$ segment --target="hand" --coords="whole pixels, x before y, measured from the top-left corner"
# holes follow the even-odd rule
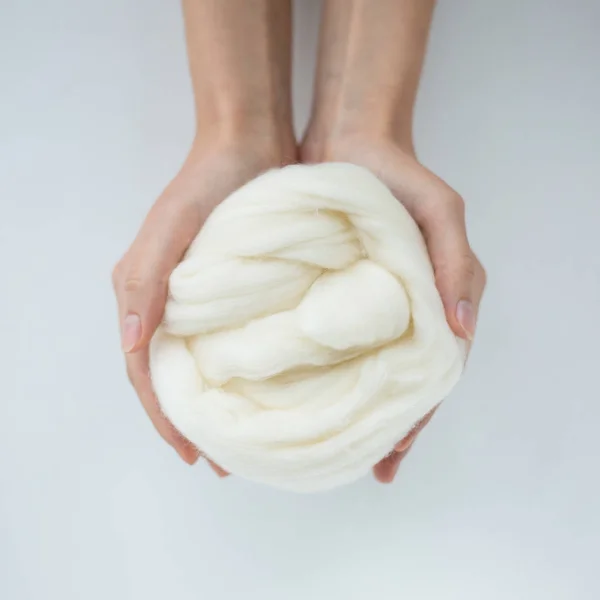
[[[132,245],[113,269],[113,282],[118,304],[122,343],[129,378],[154,426],[165,441],[173,447],[185,462],[193,464],[201,453],[178,432],[162,413],[152,387],[149,371],[149,356],[148,345],[163,316],[166,301],[169,276],[215,206],[243,184],[269,168],[281,166],[282,162],[294,160],[295,148],[287,149],[288,155],[276,145],[265,144],[263,139],[223,143],[196,143],[181,170],[152,207]],[[209,460],[212,468],[220,476],[226,476],[226,472]]]
[[[352,136],[326,144],[313,140],[309,134],[302,145],[301,156],[303,162],[348,162],[363,166],[371,170],[390,188],[396,197],[406,208],[418,224],[424,236],[435,272],[436,284],[443,302],[448,323],[455,334],[471,343],[474,335],[479,306],[486,282],[485,271],[469,245],[466,231],[464,202],[458,193],[419,163],[411,149],[404,148],[390,139],[373,139],[366,136]],[[435,408],[416,425],[409,435],[397,444],[391,454],[374,467],[375,477],[382,482],[392,482],[399,466],[420,432],[433,416]]]

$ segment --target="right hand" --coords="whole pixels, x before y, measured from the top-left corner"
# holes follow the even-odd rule
[[[130,247],[114,268],[112,278],[118,306],[122,345],[129,378],[155,428],[167,443],[171,445],[185,462],[192,465],[202,453],[179,433],[163,414],[153,390],[149,370],[149,342],[162,319],[167,298],[169,277],[212,210],[232,192],[267,169],[280,166],[285,162],[294,162],[295,149],[286,148],[287,154],[270,146],[264,150],[261,139],[223,144],[196,144],[178,174],[151,208],[138,234]],[[209,460],[212,468],[221,477],[228,474]]]

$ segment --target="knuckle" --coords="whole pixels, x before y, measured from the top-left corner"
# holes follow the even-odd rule
[[[128,293],[136,292],[140,290],[144,285],[144,281],[141,277],[133,275],[128,275],[125,279],[123,286],[124,291]]]
[[[473,254],[474,270],[474,274],[482,283],[482,287],[485,287],[487,283],[487,274],[486,270],[477,256]]]
[[[460,269],[464,277],[470,279],[474,278],[477,272],[478,266],[478,262],[472,253],[465,253],[460,260]]]
[[[447,198],[446,202],[447,202],[449,208],[454,211],[462,215],[465,211],[465,202],[462,196],[456,192],[452,192]]]
[[[414,212],[413,216],[421,228],[426,231],[435,228],[446,227],[448,223],[459,224],[464,221],[465,215],[465,203],[461,195],[451,189],[442,191],[442,193],[433,191],[427,195],[428,199],[420,204]]]
[[[136,292],[146,285],[146,280],[137,273],[137,269],[134,270],[129,262],[126,263],[124,257],[115,265],[112,271],[112,282],[114,288],[124,292]]]
[[[480,262],[479,266],[479,270],[481,278],[482,283],[482,287],[485,287],[487,284],[487,278],[488,280],[487,272]]]

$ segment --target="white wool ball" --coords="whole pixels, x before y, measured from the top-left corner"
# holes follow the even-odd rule
[[[416,224],[390,191],[369,171],[351,164],[331,163],[311,166],[295,165],[267,172],[236,191],[215,209],[171,276],[164,321],[152,340],[150,357],[153,384],[164,414],[182,434],[218,464],[233,474],[294,491],[317,491],[348,483],[362,476],[448,394],[462,374],[465,346],[448,327],[424,241]]]
[[[325,272],[314,282],[297,308],[301,331],[307,337],[322,345],[340,350],[352,348],[371,347],[399,338],[408,327],[410,322],[410,309],[408,297],[401,282],[382,267],[368,260],[360,260],[344,270]]]

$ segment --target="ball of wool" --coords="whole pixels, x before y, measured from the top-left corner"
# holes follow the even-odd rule
[[[308,492],[331,488],[360,478],[448,394],[461,375],[465,349],[447,323],[423,237],[411,216],[386,186],[369,171],[350,164],[330,163],[319,165],[295,165],[267,172],[235,191],[214,210],[171,276],[164,319],[151,342],[150,362],[153,385],[164,414],[184,436],[220,466],[234,474],[280,488]]]

